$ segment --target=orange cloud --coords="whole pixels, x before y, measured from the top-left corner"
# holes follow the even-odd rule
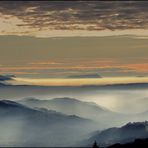
[[[147,59],[142,60],[141,58],[140,61],[141,59],[140,63],[129,63],[127,64],[119,59],[104,58],[94,59],[83,58],[79,59],[74,59],[67,58],[63,59],[58,59],[45,61],[37,62],[28,63],[30,64],[27,66],[0,66],[0,69],[1,73],[8,73],[10,72],[14,74],[39,74],[41,72],[38,72],[36,73],[36,70],[40,71],[45,70],[65,70],[66,73],[66,70],[75,70],[75,71],[79,70],[83,70],[88,72],[94,70],[107,70],[109,71],[104,71],[108,73],[113,72],[114,69],[117,69],[116,72],[125,72],[146,73],[148,72],[148,66]],[[134,62],[133,60],[132,62]],[[61,74],[61,71],[60,72]]]
[[[137,72],[148,72],[148,63],[141,63],[137,64],[129,64],[121,66],[119,67],[127,69],[128,70],[133,70]]]

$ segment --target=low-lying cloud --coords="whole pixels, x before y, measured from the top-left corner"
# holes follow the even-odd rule
[[[9,80],[14,80],[12,79],[16,76],[12,75],[0,75],[0,82],[8,81]]]

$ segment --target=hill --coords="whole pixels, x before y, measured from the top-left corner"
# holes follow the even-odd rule
[[[137,139],[133,142],[125,144],[120,144],[118,143],[119,144],[114,144],[114,145],[107,147],[110,148],[147,148],[148,146],[148,138],[144,139]]]
[[[147,130],[148,126],[148,122],[146,121],[144,122],[139,122],[129,123],[119,128],[115,127],[104,130],[100,132],[100,131],[97,132],[92,136],[88,139],[84,141],[81,142],[81,144],[87,146],[87,145],[91,146],[91,144],[95,141],[101,146],[107,146],[118,143],[122,144],[126,143],[131,142],[138,138],[147,138],[148,136],[148,132]]]
[[[88,118],[93,120],[99,123],[99,127],[103,128],[111,126],[112,124],[116,125],[116,123],[114,120],[112,123],[112,118],[121,118],[120,122],[121,121],[126,118],[123,118],[127,116],[123,115],[122,115],[111,111],[92,102],[86,102],[78,100],[77,99],[64,97],[65,98],[56,98],[49,100],[41,100],[33,98],[25,98],[19,101],[19,103],[26,105],[30,107],[46,108],[48,109],[55,110],[62,113],[69,115],[76,115],[84,118]],[[118,120],[116,120],[117,122],[118,125]]]
[[[5,147],[3,146],[9,147],[9,146],[13,147],[24,146],[22,147],[33,146],[45,146],[49,147],[60,146],[69,146],[73,144],[84,137],[90,132],[96,129],[96,124],[90,120],[78,117],[79,116],[65,115],[55,111],[44,109],[34,109],[9,100],[1,100],[0,103],[0,130],[2,134],[0,136],[0,146]]]

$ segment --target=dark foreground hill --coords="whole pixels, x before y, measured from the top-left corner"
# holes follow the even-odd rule
[[[119,128],[116,127],[107,129],[105,130],[96,132],[93,136],[86,140],[81,142],[82,146],[89,146],[95,141],[101,146],[106,147],[113,144],[120,143],[122,144],[134,141],[136,139],[142,138],[143,139],[148,137],[148,122],[146,121],[144,122],[139,122],[129,123]]]
[[[110,148],[148,148],[148,138],[146,139],[137,139],[133,142],[125,144],[115,144],[111,146],[107,147]]]

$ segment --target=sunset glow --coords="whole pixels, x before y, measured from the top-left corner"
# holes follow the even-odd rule
[[[91,78],[75,79],[68,78],[66,79],[59,79],[61,78],[56,79],[52,78],[53,79],[35,79],[19,78],[15,78],[16,82],[19,84],[37,85],[42,86],[81,86],[85,85],[87,86],[91,85],[93,86],[108,85],[121,84],[138,83],[148,83],[148,77],[106,77],[104,78]]]

